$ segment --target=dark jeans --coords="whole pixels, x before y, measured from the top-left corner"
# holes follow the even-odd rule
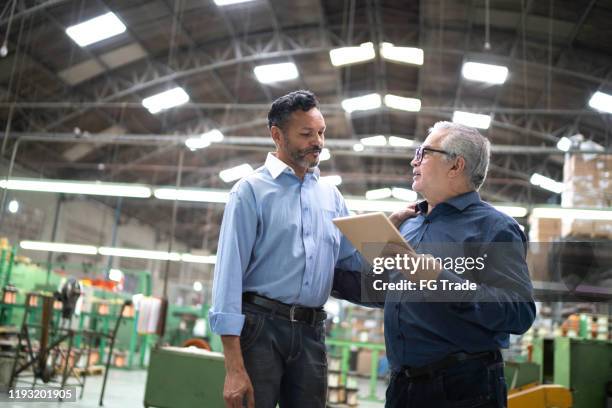
[[[240,338],[242,352],[245,365],[254,389],[256,408],[275,408],[278,403],[281,408],[325,408],[327,385],[327,364],[324,340],[324,321],[313,325],[301,322],[294,322],[275,316],[257,306],[243,303],[243,312],[246,316],[245,323]]]
[[[449,368],[442,370],[433,377],[409,379],[401,374],[393,373],[386,395],[386,408],[505,408],[507,403],[507,396],[502,361],[496,362],[477,360],[468,360],[456,364]]]

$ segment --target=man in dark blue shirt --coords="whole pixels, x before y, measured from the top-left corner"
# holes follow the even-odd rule
[[[397,248],[391,253],[387,250],[384,255],[418,261],[422,264],[408,263],[388,272],[386,280],[380,275],[365,276],[353,271],[336,270],[332,295],[358,303],[374,306],[384,306],[386,348],[392,372],[391,381],[387,393],[386,408],[427,407],[506,407],[506,392],[500,348],[508,347],[510,333],[522,334],[531,326],[535,317],[535,308],[526,260],[526,239],[515,220],[481,200],[477,191],[486,177],[490,153],[490,143],[477,130],[449,122],[437,122],[422,145],[418,148],[413,161],[413,190],[419,192],[426,200],[417,205],[417,215],[401,224],[400,231],[414,249]],[[381,289],[384,280],[383,300],[368,298],[364,291],[371,293]]]

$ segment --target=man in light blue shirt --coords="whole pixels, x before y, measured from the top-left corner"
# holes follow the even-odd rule
[[[321,180],[318,167],[326,126],[314,94],[308,91],[296,91],[277,99],[272,105],[268,117],[270,132],[276,146],[276,152],[268,154],[265,165],[238,182],[232,189],[226,206],[219,240],[213,290],[213,306],[209,314],[212,330],[222,337],[226,361],[225,400],[228,407],[242,407],[245,399],[248,407],[267,408],[282,407],[325,408],[327,375],[324,339],[324,313],[322,307],[330,295],[335,267],[356,270],[363,269],[362,259],[334,225],[331,219],[349,214],[346,205],[337,187]]]

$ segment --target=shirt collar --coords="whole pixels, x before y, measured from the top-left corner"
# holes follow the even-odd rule
[[[295,174],[292,168],[284,162],[277,157],[274,152],[268,152],[266,160],[264,166],[270,173],[273,179],[275,179],[282,173],[286,171],[291,174]],[[318,167],[313,168],[309,168],[307,172],[312,174],[317,181],[320,175],[320,171]]]
[[[471,191],[453,197],[440,204],[446,204],[456,208],[460,211],[465,210],[469,205],[480,202],[480,197],[477,191]],[[427,213],[428,205],[427,201],[422,201],[417,204],[417,207],[423,215]]]

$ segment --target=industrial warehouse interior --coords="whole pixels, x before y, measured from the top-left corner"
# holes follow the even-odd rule
[[[61,407],[239,407],[284,408],[409,407],[612,408],[612,0],[2,0],[0,6],[0,404],[4,407]],[[519,243],[511,266],[489,266],[472,275],[445,265],[439,273],[461,283],[474,276],[474,292],[493,296],[427,303],[409,289],[386,289],[378,301],[345,295],[345,253],[368,269],[367,243],[397,244],[411,251],[413,258],[439,256],[418,243],[479,243],[501,224],[467,216],[471,205],[479,206],[507,228],[486,243]],[[265,339],[280,327],[289,327],[303,357],[316,339],[323,391],[311,391],[309,370],[289,359],[275,372],[276,392],[256,374],[249,356],[290,343]],[[450,194],[435,202],[437,191],[477,169],[467,155],[444,144],[461,132],[490,141],[490,159],[483,185],[469,188],[473,205]],[[434,402],[454,398],[449,371],[468,384],[468,363],[489,364],[488,356],[502,356],[487,368],[491,385],[479,401],[466,384],[451,405]],[[317,107],[293,107],[277,121],[271,113],[287,94],[300,90],[314,93]],[[429,380],[439,385],[430,404],[396,402],[412,394],[399,390],[398,380],[417,387]],[[313,135],[290,132],[299,120],[325,120]],[[247,381],[244,389],[231,389],[236,357]],[[352,267],[351,274],[364,289],[373,273]],[[289,371],[305,368],[299,385],[288,386]],[[450,166],[460,166],[455,179],[439,170]],[[439,221],[451,211],[463,224]],[[317,404],[296,395],[301,384]],[[385,265],[385,277],[402,272]],[[315,157],[307,166],[294,157]],[[493,379],[493,365],[504,372]],[[350,227],[335,220],[346,216]],[[405,300],[394,305],[393,294]]]

